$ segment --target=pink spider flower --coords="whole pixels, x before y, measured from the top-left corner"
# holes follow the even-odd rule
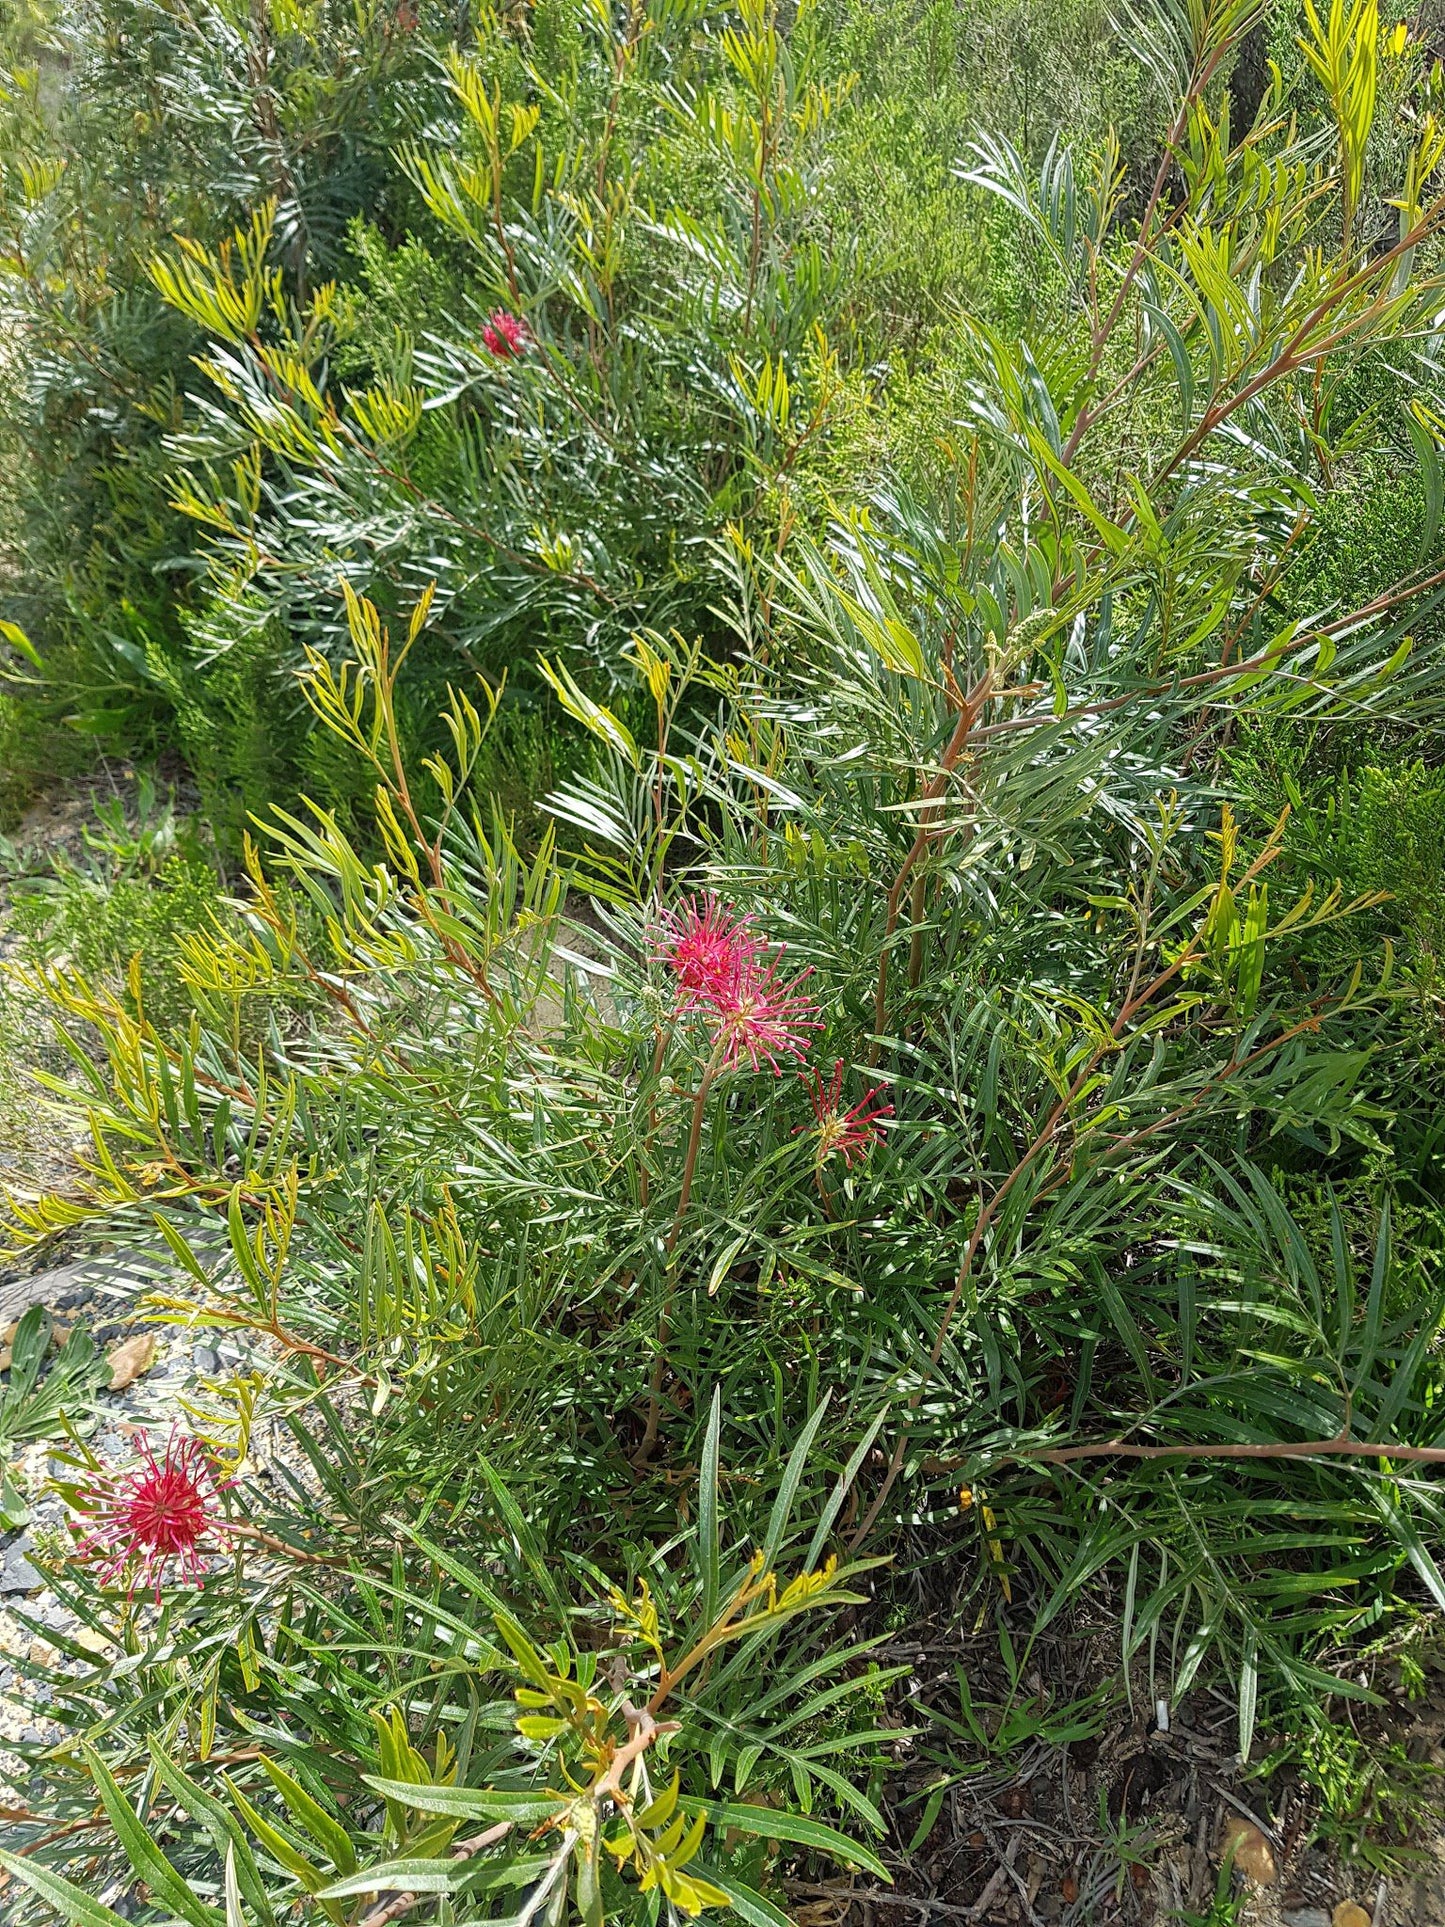
[[[701,899],[691,898],[661,916],[661,931],[654,944],[654,954],[666,962],[673,976],[676,1008],[685,1014],[701,1007],[717,1010],[730,1006],[741,983],[759,967],[758,940],[747,917],[737,917],[709,894]]]
[[[713,1037],[719,1068],[734,1069],[745,1059],[755,1072],[767,1064],[775,1077],[782,1075],[779,1057],[803,1058],[807,1048],[807,1033],[822,1028],[815,1006],[798,988],[812,972],[807,969],[786,983],[780,981],[778,961],[765,962],[756,955],[735,982],[729,998],[716,1004]]]
[[[873,1086],[851,1110],[842,1108],[843,1061],[837,1059],[831,1080],[825,1085],[817,1071],[800,1073],[800,1081],[807,1085],[811,1076],[811,1094],[817,1139],[816,1161],[819,1167],[834,1153],[841,1153],[847,1168],[864,1158],[881,1139],[879,1120],[893,1114],[892,1104],[877,1105],[872,1101],[882,1093],[884,1086]]]
[[[525,320],[500,307],[492,313],[480,332],[483,344],[494,357],[504,360],[520,357],[532,343],[532,336]]]
[[[78,1496],[78,1508],[90,1526],[87,1532],[76,1526],[78,1557],[95,1561],[102,1583],[113,1584],[129,1572],[131,1592],[143,1584],[159,1599],[162,1582],[172,1561],[184,1583],[198,1583],[206,1568],[201,1542],[210,1534],[223,1535],[225,1523],[219,1511],[219,1493],[232,1482],[218,1478],[216,1461],[201,1440],[173,1432],[159,1460],[141,1431],[135,1437],[140,1462],[126,1470],[108,1469],[96,1474]]]
[[[814,1004],[799,992],[809,970],[784,983],[779,977],[779,954],[770,957],[747,915],[739,916],[710,896],[689,899],[663,915],[652,953],[666,962],[673,978],[675,1007],[680,1014],[702,1015],[712,1036],[715,1070],[735,1069],[745,1061],[756,1071],[766,1065],[781,1076],[780,1056],[803,1057],[807,1046],[806,1032],[820,1028]]]

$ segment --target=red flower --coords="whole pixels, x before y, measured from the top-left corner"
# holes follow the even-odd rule
[[[812,1080],[812,1098],[818,1141],[816,1160],[819,1166],[835,1152],[841,1152],[848,1167],[865,1156],[882,1139],[878,1120],[894,1113],[891,1104],[874,1105],[873,1101],[883,1090],[883,1086],[872,1087],[852,1109],[844,1111],[841,1107],[844,1064],[838,1059],[830,1082],[825,1087],[817,1071],[799,1074],[805,1084]]]
[[[674,979],[676,1007],[681,1014],[701,1013],[711,1030],[718,1069],[734,1069],[745,1059],[755,1071],[766,1064],[780,1076],[779,1056],[804,1056],[807,1031],[819,1028],[814,1005],[798,992],[809,971],[785,983],[779,980],[779,958],[769,956],[748,917],[737,915],[710,896],[689,900],[664,915],[653,953],[666,960]]]
[[[135,1436],[141,1462],[127,1471],[107,1470],[97,1474],[78,1496],[77,1505],[91,1529],[77,1540],[77,1556],[95,1560],[103,1583],[111,1584],[130,1571],[130,1590],[143,1583],[158,1595],[168,1564],[174,1559],[184,1582],[196,1583],[205,1571],[200,1542],[207,1533],[225,1527],[216,1502],[227,1481],[218,1479],[216,1462],[200,1439],[170,1435],[163,1459],[157,1460],[142,1431]]]
[[[786,984],[779,982],[777,961],[766,964],[756,956],[735,984],[731,998],[717,1006],[717,1027],[713,1038],[723,1068],[734,1068],[745,1058],[755,1072],[766,1062],[776,1077],[781,1075],[779,1056],[803,1057],[807,1047],[806,1031],[821,1029],[814,1004],[797,990],[811,972],[806,970]]]
[[[526,321],[502,308],[491,313],[481,332],[482,343],[494,357],[505,360],[521,356],[531,343],[532,337]]]
[[[709,895],[701,899],[690,899],[661,917],[662,932],[653,949],[667,962],[675,981],[675,1001],[679,1012],[690,1012],[702,1006],[720,1010],[734,999],[738,986],[758,965],[758,941],[747,917],[737,917]]]

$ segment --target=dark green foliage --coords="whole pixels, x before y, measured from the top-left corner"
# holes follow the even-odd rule
[[[415,197],[394,163],[395,146],[425,124],[438,90],[427,37],[388,6],[307,5],[270,14],[223,6],[167,7],[144,0],[96,0],[96,4],[10,14],[0,176],[7,373],[3,433],[10,476],[6,537],[14,561],[8,611],[32,634],[46,665],[45,683],[23,692],[40,717],[61,717],[114,751],[145,754],[180,743],[213,774],[223,817],[240,815],[228,802],[234,785],[250,804],[269,782],[294,782],[295,748],[281,729],[261,754],[256,719],[272,705],[266,675],[286,676],[272,634],[271,663],[209,678],[214,614],[195,599],[192,531],[172,503],[175,456],[166,439],[180,426],[200,336],[161,300],[148,275],[151,259],[176,231],[218,241],[264,196],[276,201],[276,249],[288,287],[300,295],[347,264],[347,224],[362,211],[383,227],[399,227]],[[213,739],[231,730],[237,742],[219,754]],[[244,597],[228,626],[244,626]]]
[[[231,848],[259,802],[307,791],[351,810],[353,775],[312,749],[294,681],[308,644],[334,649],[343,632],[338,575],[393,613],[434,580],[440,618],[416,657],[418,751],[448,679],[513,669],[513,702],[537,711],[529,667],[539,647],[570,649],[605,678],[633,625],[718,635],[713,544],[732,520],[756,535],[874,472],[880,444],[921,477],[937,469],[938,410],[952,406],[952,311],[964,297],[1014,319],[1037,301],[1044,258],[1000,204],[958,179],[980,125],[1018,129],[1028,147],[1060,119],[1090,134],[1110,116],[1147,150],[1162,107],[1095,6],[1007,8],[985,19],[938,6],[804,8],[785,48],[738,53],[706,6],[665,7],[645,26],[563,1],[460,19],[439,6],[310,4],[276,13],[95,0],[12,24],[3,220],[11,251],[9,327],[25,369],[6,416],[19,483],[9,520],[24,568],[10,605],[47,665],[29,700],[127,755],[178,746],[196,771],[219,836]],[[213,252],[268,205],[267,246],[284,309],[223,355],[205,312],[162,300],[150,270],[175,234]],[[537,346],[500,368],[478,339],[497,305],[524,315]],[[566,749],[549,739],[497,777],[508,797],[527,803]],[[314,409],[288,386],[303,366],[340,417],[340,445],[314,440]],[[490,89],[502,103],[495,160],[484,121]],[[507,116],[538,110],[535,132]]]

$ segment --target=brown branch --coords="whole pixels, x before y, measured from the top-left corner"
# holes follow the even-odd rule
[[[1328,1456],[1367,1457],[1433,1464],[1445,1464],[1445,1447],[1424,1447],[1401,1444],[1355,1441],[1343,1433],[1331,1439],[1300,1442],[1206,1445],[1137,1445],[1116,1439],[1036,1452],[1003,1455],[1020,1461],[1059,1465],[1110,1456],[1146,1461],[1171,1458],[1237,1460],[1313,1459]]]
[[[655,1352],[649,1375],[649,1399],[644,1435],[630,1462],[639,1469],[646,1465],[656,1444],[661,1420],[661,1396],[667,1361],[667,1349],[671,1336],[671,1319],[676,1283],[671,1274],[671,1263],[691,1197],[707,1099],[721,1065],[716,1052],[702,1073],[693,1103],[678,1205],[664,1248],[669,1274],[658,1324]]]
[[[1425,241],[1445,222],[1445,199],[1441,200],[1394,246],[1339,283],[1316,303],[1270,362],[1244,386],[1207,409],[1200,422],[1150,480],[1151,492],[1194,454],[1213,432],[1249,401],[1289,373],[1316,364],[1383,311],[1388,297],[1381,289],[1358,314],[1319,340],[1310,340],[1315,330],[1356,291],[1381,279],[1381,272]]]
[[[1395,606],[1445,584],[1445,567],[1415,581],[1404,580],[1352,611],[1239,662],[1224,662],[1213,668],[1186,676],[1145,684],[1120,696],[1074,706],[1057,715],[1052,710],[1006,718],[976,727],[971,734],[974,742],[1042,727],[1066,725],[1083,719],[1110,714],[1136,703],[1157,700],[1174,692],[1207,687],[1253,675],[1278,663],[1315,640],[1338,636],[1359,627]]]
[[[897,926],[903,891],[909,878],[937,830],[934,819],[949,778],[968,743],[975,721],[992,691],[992,671],[988,671],[961,704],[957,722],[943,754],[938,772],[926,785],[920,799],[923,806],[918,830],[888,893],[885,924],[874,1001],[874,1036],[870,1046],[869,1063],[876,1064],[885,1016],[890,945]]]
[[[422,1896],[412,1891],[404,1891],[363,1917],[358,1927],[384,1927],[410,1910]],[[513,1822],[501,1821],[482,1833],[452,1846],[450,1857],[457,1860],[465,1860],[499,1842],[511,1831]]]
[[[639,1709],[629,1699],[624,1699],[620,1709],[629,1727],[629,1738],[615,1753],[604,1775],[590,1790],[594,1802],[606,1797],[615,1800],[622,1798],[622,1775],[645,1751],[662,1730],[655,1718],[650,1705]]]
[[[253,1314],[231,1304],[222,1302],[202,1306],[203,1315],[209,1320],[223,1321],[233,1328],[260,1332],[274,1339],[283,1349],[333,1366],[364,1384],[375,1387],[376,1377],[350,1361],[289,1331],[274,1320],[259,1319]]]
[[[303,1549],[246,1521],[228,1521],[218,1529],[224,1537],[254,1543],[286,1559],[302,1563],[342,1568],[350,1567],[351,1561],[348,1557],[314,1552]]]

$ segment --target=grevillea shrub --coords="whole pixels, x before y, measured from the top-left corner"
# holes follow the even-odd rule
[[[1359,606],[1299,610],[1319,511],[1395,364],[1433,339],[1443,134],[1423,111],[1381,153],[1344,88],[1327,141],[1281,114],[1277,88],[1232,132],[1211,105],[1252,14],[1235,5],[1159,17],[1147,57],[1178,85],[1169,152],[1130,199],[1110,145],[1088,163],[1053,150],[1037,181],[1007,148],[977,154],[971,174],[1027,222],[1058,273],[1058,308],[1019,340],[961,321],[969,370],[951,493],[931,508],[897,488],[827,526],[721,542],[727,648],[641,626],[617,650],[641,697],[611,705],[559,658],[540,670],[592,757],[548,798],[554,829],[525,852],[481,785],[497,690],[474,679],[450,689],[424,790],[406,757],[407,674],[441,596],[396,621],[347,583],[300,686],[318,727],[368,773],[365,836],[322,807],[276,810],[258,830],[232,920],[183,944],[189,1019],[165,1026],[61,966],[30,980],[72,1031],[91,1152],[66,1186],[8,1201],[12,1242],[164,1230],[183,1280],[156,1315],[253,1334],[259,1361],[210,1393],[194,1434],[234,1472],[237,1532],[203,1583],[126,1599],[76,1569],[55,1583],[126,1655],[55,1683],[78,1744],[51,1755],[50,1812],[3,1865],[73,1918],[99,1922],[80,1890],[132,1876],[194,1927],[298,1905],[344,1924],[423,1907],[440,1919],[648,1919],[728,1906],[758,1927],[811,1852],[888,1874],[938,1785],[899,1730],[929,1721],[949,1774],[967,1767],[934,1680],[899,1688],[880,1645],[932,1572],[962,1641],[995,1636],[1015,1688],[1041,1631],[1104,1622],[1170,1706],[1204,1681],[1232,1693],[1245,1761],[1265,1728],[1307,1727],[1326,1762],[1329,1701],[1359,1692],[1359,1649],[1445,1601],[1440,1568],[1440,1197],[1406,1167],[1395,1107],[1436,1101],[1439,1061],[1411,1054],[1422,991],[1378,937],[1376,892],[1304,873],[1286,821],[1245,818],[1230,754],[1246,729],[1293,737],[1438,720],[1445,674],[1422,625],[1443,591],[1422,525],[1418,566]],[[1375,72],[1374,18],[1338,10],[1310,32],[1324,79]],[[306,1456],[307,1479],[245,1480],[258,1425],[282,1423]],[[216,261],[184,254],[191,295],[219,299]],[[487,368],[508,383],[542,361],[539,349]],[[225,1217],[223,1261],[199,1233]],[[1365,190],[1393,154],[1390,195]]]
[[[32,706],[132,754],[179,748],[198,778],[217,833],[238,849],[250,811],[301,793],[365,816],[354,765],[333,740],[316,742],[296,682],[309,646],[343,657],[338,577],[396,620],[431,583],[435,617],[415,649],[402,720],[419,783],[447,680],[519,670],[486,751],[488,785],[530,803],[562,753],[543,725],[550,701],[531,669],[538,648],[566,650],[579,672],[607,686],[633,626],[716,630],[712,545],[732,519],[767,538],[790,513],[778,495],[824,455],[835,401],[868,392],[868,354],[850,312],[851,245],[829,215],[831,129],[854,84],[832,53],[838,24],[813,0],[780,17],[771,0],[627,6],[318,4],[274,20],[207,5],[151,13],[135,0],[96,0],[36,21],[0,111],[0,291],[20,353],[6,407],[18,489],[9,523],[27,565],[7,610],[31,636],[18,690]]]

